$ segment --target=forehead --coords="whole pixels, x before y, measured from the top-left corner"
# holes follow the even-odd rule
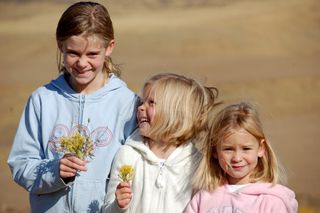
[[[100,48],[104,47],[104,42],[102,38],[100,36],[96,35],[85,36],[83,35],[79,35],[75,36],[72,36],[63,42],[63,46],[64,45],[68,48],[78,49],[89,48]]]
[[[142,96],[145,98],[149,97],[153,97],[154,95],[153,88],[151,84],[146,84],[148,85],[145,85],[142,92]]]
[[[239,145],[258,145],[259,143],[258,139],[254,137],[254,136],[244,129],[242,128],[238,128],[231,131],[230,132],[226,137],[222,139],[221,143],[222,145],[226,144]]]

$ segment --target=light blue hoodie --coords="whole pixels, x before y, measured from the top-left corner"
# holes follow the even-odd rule
[[[64,76],[60,75],[57,79],[35,91],[28,100],[21,118],[8,160],[13,177],[16,182],[30,192],[30,203],[32,212],[99,212],[104,199],[106,182],[115,153],[137,126],[135,111],[136,113],[137,96],[127,88],[126,84],[116,76],[112,75],[108,82],[104,87],[89,95],[81,95],[73,90],[66,81]],[[94,157],[87,165],[87,171],[78,173],[74,181],[65,184],[59,175],[59,159],[64,155],[57,150],[60,136],[70,136],[78,124],[82,125],[95,144]]]

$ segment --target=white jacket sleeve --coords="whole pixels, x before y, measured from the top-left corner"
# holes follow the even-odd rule
[[[118,175],[119,175],[119,169],[122,165],[127,164],[132,164],[132,162],[128,162],[128,160],[126,160],[131,158],[127,155],[129,154],[127,151],[128,146],[124,145],[122,146],[121,146],[116,155],[113,162],[111,172],[110,178],[107,184],[104,204],[102,210],[103,213],[120,213],[129,212],[129,208],[130,204],[125,208],[120,208],[117,203],[115,196],[115,193],[117,186],[120,182]]]

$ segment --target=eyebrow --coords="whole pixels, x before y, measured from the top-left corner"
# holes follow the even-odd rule
[[[82,51],[75,48],[70,47],[66,47],[66,50],[69,51],[77,51],[75,52]],[[99,53],[101,50],[97,48],[98,49],[91,50],[86,52],[90,52],[88,53],[92,52]]]

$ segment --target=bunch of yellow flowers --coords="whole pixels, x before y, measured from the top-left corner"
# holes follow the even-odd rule
[[[74,133],[69,137],[64,136],[60,138],[60,151],[67,153],[72,154],[83,160],[84,160],[88,157],[92,158],[93,157],[94,145],[93,141],[88,137],[83,136],[79,131],[77,131]]]
[[[133,179],[134,173],[134,168],[130,165],[124,165],[119,168],[119,177],[121,182],[129,182]]]

